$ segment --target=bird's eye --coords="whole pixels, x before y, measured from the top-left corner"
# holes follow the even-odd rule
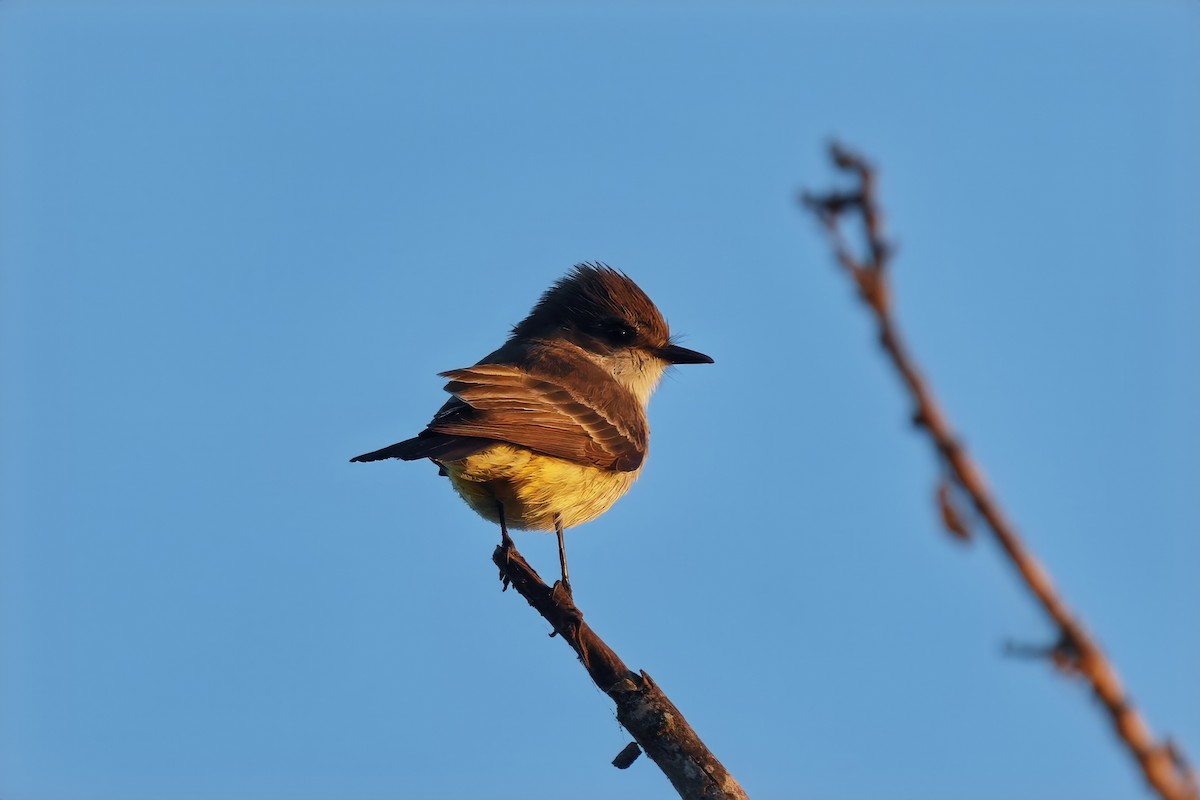
[[[618,345],[628,344],[636,338],[637,334],[635,329],[621,320],[612,319],[598,322],[593,329],[595,336],[611,344]]]

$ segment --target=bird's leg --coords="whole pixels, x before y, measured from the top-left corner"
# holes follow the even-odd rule
[[[555,512],[554,519],[555,530],[557,537],[563,589],[564,588],[568,594],[572,594],[568,574],[564,541],[564,530],[561,515]]]
[[[500,500],[496,500],[496,504],[499,522],[501,529],[501,545],[507,549],[513,546],[513,542],[508,532],[506,524],[505,513],[503,504]]]
[[[503,503],[497,499],[496,503],[499,522],[501,529],[501,542],[500,547],[503,549],[505,558],[505,568],[508,565],[514,544],[507,530]],[[500,579],[502,583],[502,591],[507,590],[509,583],[507,575],[503,567],[500,571]]]

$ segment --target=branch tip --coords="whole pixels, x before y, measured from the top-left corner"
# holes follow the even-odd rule
[[[936,498],[944,527],[952,537],[961,542],[969,542],[973,536],[962,512],[958,507],[956,498],[953,497],[952,485],[948,477],[943,477],[940,481],[936,490]]]

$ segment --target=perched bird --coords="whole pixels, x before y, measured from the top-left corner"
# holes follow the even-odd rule
[[[504,345],[471,367],[440,373],[449,380],[444,389],[452,395],[418,436],[351,459],[359,463],[391,458],[433,460],[472,510],[501,526],[502,542],[509,542],[508,529],[556,530],[563,586],[570,591],[562,531],[597,518],[631,487],[641,470],[647,452],[649,431],[645,408],[666,367],[676,364],[713,363],[711,357],[672,343],[667,323],[652,301],[630,278],[604,264],[579,264],[543,294],[527,317],[515,326]]]

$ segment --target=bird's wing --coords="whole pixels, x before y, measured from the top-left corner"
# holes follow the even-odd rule
[[[440,373],[450,380],[445,389],[466,405],[450,403],[431,420],[427,430],[437,433],[502,441],[577,463],[620,471],[633,471],[640,467],[645,455],[648,436],[642,410],[632,396],[625,397],[623,393],[606,403],[571,388],[560,377],[535,374],[508,364],[479,364],[472,367]]]

